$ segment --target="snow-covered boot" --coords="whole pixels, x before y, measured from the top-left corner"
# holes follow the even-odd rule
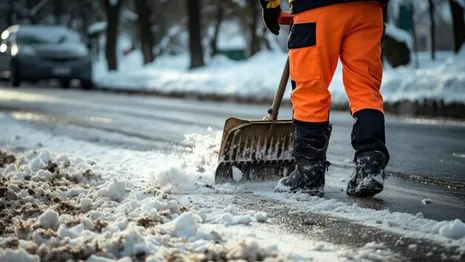
[[[307,123],[294,120],[295,131],[294,138],[294,149],[293,153],[296,161],[296,169],[288,176],[281,179],[276,187],[276,192],[302,192],[321,197],[324,195],[325,175],[330,163],[326,159],[326,154],[332,129],[332,127],[329,122],[323,123]]]
[[[379,193],[384,189],[385,173],[385,167],[387,162],[387,158],[382,152],[377,151],[363,153],[357,156],[355,170],[352,175],[348,183],[346,191],[348,195],[359,197],[371,197]]]
[[[385,121],[383,112],[372,109],[363,109],[353,114],[355,121],[352,132],[352,144],[355,150],[354,162],[356,163],[356,167],[348,184],[346,194],[359,197],[370,197],[379,193],[383,190],[385,177],[385,168],[389,161],[390,156],[386,146],[385,131]]]

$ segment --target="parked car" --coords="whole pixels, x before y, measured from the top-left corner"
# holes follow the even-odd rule
[[[62,87],[69,88],[71,80],[76,79],[80,81],[82,87],[88,89],[92,87],[92,63],[88,49],[85,44],[81,41],[79,34],[63,26],[35,25],[15,25],[6,29],[0,36],[0,77],[8,78],[12,86],[17,87],[24,81],[35,81],[51,79],[58,79],[61,83]]]

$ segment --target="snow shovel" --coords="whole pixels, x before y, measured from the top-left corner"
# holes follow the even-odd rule
[[[218,164],[215,174],[215,181],[217,184],[226,183],[239,183],[258,182],[278,180],[293,171],[295,167],[295,162],[292,155],[293,137],[294,127],[291,119],[278,120],[279,109],[282,101],[289,78],[289,58],[287,58],[280,82],[271,107],[268,111],[268,115],[262,120],[244,120],[233,117],[228,118],[225,123],[220,148]],[[291,25],[293,21],[293,16],[283,11],[278,19],[280,24],[285,25]]]
[[[260,182],[278,180],[293,171],[295,167],[295,163],[292,153],[294,127],[291,119],[278,120],[279,109],[283,98],[289,77],[289,57],[285,65],[280,82],[271,107],[268,112],[268,115],[262,120],[244,120],[233,117],[228,118],[225,123],[221,143],[217,168],[215,174],[215,180],[216,184],[229,183]],[[292,24],[292,16],[286,13],[282,13],[280,17],[280,24]]]
[[[276,95],[266,117],[262,120],[244,120],[233,117],[228,118],[225,123],[222,137],[218,163],[215,175],[215,181],[217,184],[226,183],[260,182],[276,180],[288,175],[294,169],[295,163],[292,154],[293,137],[294,127],[291,119],[287,120],[278,120],[278,114],[289,76],[289,58],[286,63]]]

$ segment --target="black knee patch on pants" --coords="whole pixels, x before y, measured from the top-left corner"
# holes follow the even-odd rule
[[[356,119],[354,124],[351,137],[352,141],[352,145],[355,150],[355,160],[359,156],[365,153],[369,153],[375,151],[382,153],[385,157],[385,161],[384,165],[387,165],[389,158],[389,154],[388,150],[386,146],[385,131],[385,121],[384,114],[380,111],[372,109],[365,109],[357,112],[352,116]]]

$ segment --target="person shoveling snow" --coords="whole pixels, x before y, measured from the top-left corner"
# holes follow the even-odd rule
[[[290,122],[277,122],[277,111],[281,100],[276,98],[270,113],[270,122],[251,122],[239,121],[226,123],[222,151],[223,161],[236,157],[236,162],[250,172],[247,178],[251,180],[278,174],[283,176],[276,187],[276,191],[303,191],[312,195],[324,196],[325,175],[329,165],[326,154],[333,126],[329,121],[331,95],[328,89],[339,59],[342,61],[345,89],[350,101],[350,111],[355,121],[352,132],[352,144],[355,150],[355,158],[356,168],[348,183],[346,191],[348,195],[360,197],[371,197],[381,192],[384,188],[385,168],[389,161],[390,156],[385,143],[385,125],[383,99],[380,90],[383,73],[383,67],[381,57],[381,42],[384,34],[383,9],[389,0],[358,1],[338,0],[331,1],[319,0],[308,1],[290,0],[293,22],[288,42],[289,54],[289,74],[293,88],[291,99],[293,106],[292,122],[294,131],[291,135],[289,129]],[[274,34],[279,35],[282,14],[279,0],[260,0],[264,25]],[[271,165],[289,168],[291,162],[290,157],[283,152],[291,151],[295,164],[294,171],[287,175],[285,170],[273,171]],[[223,163],[216,175],[221,177],[231,169],[239,166],[228,166]],[[281,84],[276,97],[282,97],[283,85]],[[284,74],[281,83],[286,82],[288,77]],[[291,144],[288,140],[289,135],[294,137]],[[255,162],[248,166],[242,162]],[[257,175],[260,170],[264,175]],[[263,151],[266,156],[260,155]]]

